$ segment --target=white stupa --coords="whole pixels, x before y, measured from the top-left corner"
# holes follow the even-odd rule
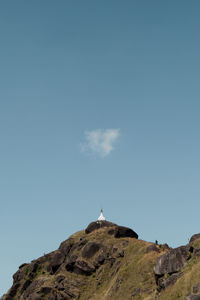
[[[101,208],[101,212],[100,215],[98,219],[98,221],[105,221],[106,220],[104,216],[103,215],[103,210]]]

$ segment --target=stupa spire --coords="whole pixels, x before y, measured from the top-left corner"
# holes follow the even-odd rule
[[[103,209],[101,209],[101,211],[100,215],[98,219],[98,221],[105,221],[106,220],[104,216],[103,215]]]

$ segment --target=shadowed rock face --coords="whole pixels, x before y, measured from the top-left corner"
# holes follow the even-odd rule
[[[87,235],[88,234],[92,232],[101,228],[107,227],[111,229],[108,230],[108,234],[113,235],[114,235],[115,238],[127,237],[136,238],[136,239],[138,238],[138,234],[131,229],[123,226],[119,226],[113,223],[106,221],[97,221],[89,224],[85,231]]]
[[[91,242],[87,243],[83,249],[82,254],[83,257],[86,258],[90,258],[94,256],[99,250],[102,246],[101,244],[94,242]]]
[[[94,231],[94,230],[98,230],[98,229],[106,227],[110,227],[117,226],[117,225],[111,222],[105,221],[94,221],[96,222],[91,222],[85,230],[86,234],[88,234]]]

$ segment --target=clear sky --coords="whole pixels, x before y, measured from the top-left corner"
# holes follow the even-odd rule
[[[186,243],[192,234],[200,232],[200,98],[200,0],[187,1],[181,0],[125,0],[83,0],[41,0],[0,1],[0,205],[0,295],[11,286],[13,273],[17,271],[19,265],[58,248],[59,244],[73,233],[86,227],[91,221],[96,220],[103,206],[105,218],[118,224],[131,227],[138,233],[140,238],[149,241],[165,242],[174,247]]]

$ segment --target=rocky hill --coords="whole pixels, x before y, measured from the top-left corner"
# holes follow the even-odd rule
[[[51,300],[73,299],[88,300],[131,300],[144,299],[148,300],[163,299],[171,299],[196,300],[200,299],[200,234],[194,235],[191,239],[189,244],[175,249],[169,248],[167,244],[162,245],[158,245],[138,239],[138,235],[133,230],[105,221],[97,221],[92,223],[84,230],[73,235],[63,242],[57,250],[41,257],[28,264],[24,264],[20,266],[18,271],[13,275],[13,284],[7,294],[3,296],[3,300],[42,300],[46,299]]]

